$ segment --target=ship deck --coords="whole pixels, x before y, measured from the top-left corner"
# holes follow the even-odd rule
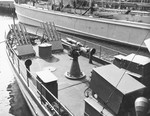
[[[35,47],[34,45],[34,49],[36,53],[36,56],[33,58],[31,58],[32,62],[32,64],[30,68],[30,70],[35,77],[36,77],[36,72],[38,72],[44,70],[48,70],[51,68],[56,68],[56,70],[51,72],[59,79],[57,80],[58,84],[58,98],[63,105],[64,105],[76,116],[83,116],[84,114],[84,101],[85,95],[84,97],[84,92],[88,86],[88,82],[89,82],[92,69],[92,68],[97,67],[102,65],[93,61],[92,65],[89,63],[89,59],[86,58],[82,56],[79,56],[78,61],[79,61],[80,69],[81,71],[85,73],[86,77],[82,79],[78,80],[72,80],[65,77],[65,72],[70,71],[71,66],[72,62],[72,59],[69,55],[68,57],[68,52],[67,50],[63,50],[63,52],[59,53],[55,53],[51,55],[53,56],[47,59],[43,59],[39,57],[38,46],[37,44]],[[32,80],[30,83],[33,82],[35,86],[36,84],[36,82]],[[23,63],[26,60],[22,60]],[[24,73],[26,74],[26,72],[24,69]],[[38,95],[37,93],[37,97],[39,97]]]

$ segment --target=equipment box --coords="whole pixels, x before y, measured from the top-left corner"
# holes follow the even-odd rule
[[[58,90],[57,77],[48,70],[43,71],[37,72],[36,71],[37,77],[37,81],[38,79],[37,84],[37,88],[42,95],[51,103],[55,101],[55,98],[52,96],[56,96],[54,97],[58,98]],[[45,88],[41,85],[42,83],[45,87]],[[50,92],[50,93],[47,91],[48,89]]]
[[[111,110],[114,114],[118,114],[120,109],[123,106],[127,106],[123,103],[129,103],[124,101],[127,95],[136,94],[138,95],[140,90],[145,88],[145,86],[126,73],[124,75],[124,71],[116,66],[112,64],[108,64],[110,65],[107,65],[95,68],[92,71],[91,79],[90,83],[90,87],[92,90],[93,97],[95,93],[96,95],[97,93],[97,99],[100,103],[107,104],[106,106],[105,104],[105,108]],[[125,100],[129,101],[128,99]],[[132,101],[134,101],[133,99]]]
[[[120,55],[116,56],[115,55],[115,59],[113,63],[120,68],[122,68],[126,69],[131,72],[139,74],[143,76],[145,76],[149,74],[150,64],[150,58],[144,56],[133,54],[131,54],[126,56],[122,57],[124,56],[121,57]]]

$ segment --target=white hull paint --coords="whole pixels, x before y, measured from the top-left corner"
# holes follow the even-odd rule
[[[150,24],[148,24],[133,22],[119,20],[111,19],[95,18],[91,17],[83,16],[75,14],[71,14],[63,12],[49,10],[35,7],[24,4],[15,4],[17,16],[18,16],[19,22],[37,27],[41,27],[41,22],[54,22],[56,26],[59,31],[69,32],[86,36],[88,36],[99,39],[103,39],[103,40],[116,42],[129,45],[140,46],[145,47],[145,44],[142,42],[146,39],[150,38]]]

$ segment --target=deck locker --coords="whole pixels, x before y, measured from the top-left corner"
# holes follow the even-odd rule
[[[52,74],[50,70],[43,70],[45,71],[40,71],[35,74],[37,74],[37,78],[39,82],[37,82],[37,89],[43,94],[46,99],[47,97],[47,100],[51,103],[52,103],[56,100],[39,84],[40,81],[57,99],[58,97],[58,90],[57,77],[53,74]]]
[[[139,74],[143,76],[145,76],[149,74],[150,64],[150,58],[144,56],[138,55],[132,53],[132,54],[125,56],[119,55],[115,56],[114,64],[119,67],[122,68],[127,69],[127,70],[132,72],[135,73]]]
[[[87,111],[89,110],[93,111],[98,112],[94,114],[96,114],[100,111],[96,110],[97,108],[92,106],[96,106],[94,102],[99,103],[99,108],[100,106],[107,110],[106,114],[107,113],[111,112],[111,114],[115,115],[120,114],[127,111],[131,106],[134,107],[134,102],[137,97],[141,96],[141,90],[142,92],[145,87],[142,83],[139,82],[131,76],[125,73],[125,75],[123,70],[112,64],[108,64],[110,65],[101,66],[103,67],[94,68],[92,72],[90,84],[90,89],[91,87],[93,99],[90,99],[90,100],[86,98],[85,101],[85,112],[89,112]],[[97,98],[94,97],[95,93],[97,96]],[[90,116],[92,116],[92,114],[87,114]],[[97,114],[96,116],[98,116]]]

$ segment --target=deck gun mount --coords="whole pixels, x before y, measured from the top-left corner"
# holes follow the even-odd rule
[[[75,80],[84,78],[85,76],[85,75],[82,71],[81,73],[80,67],[78,62],[78,58],[82,53],[86,55],[87,54],[89,54],[89,63],[92,63],[92,56],[96,51],[94,48],[92,49],[84,47],[83,46],[82,44],[78,42],[79,43],[73,44],[71,44],[70,49],[70,51],[68,55],[73,58],[72,64],[69,72],[66,72],[65,75],[67,78]]]
[[[92,63],[92,56],[95,54],[96,50],[95,48],[90,48],[81,46],[81,44],[79,43],[75,44],[73,44],[70,48],[69,56],[71,56],[73,58],[79,57],[81,54],[84,55],[89,55],[89,63]]]
[[[70,47],[70,51],[68,55],[73,58],[73,60],[71,66],[70,71],[65,73],[65,77],[68,77],[66,78],[76,80],[81,79],[85,77],[85,75],[82,71],[81,73],[80,67],[78,62],[78,58],[81,54],[81,52],[78,46],[77,45],[73,45]]]
[[[96,49],[94,48],[89,48],[89,47],[84,45],[81,43],[74,40],[70,38],[67,38],[67,40],[68,44],[72,47],[70,47],[70,51],[73,51],[71,50],[76,49],[80,54],[81,55],[82,54],[84,56],[88,56],[89,60],[89,63],[92,63],[93,56],[96,52]]]

